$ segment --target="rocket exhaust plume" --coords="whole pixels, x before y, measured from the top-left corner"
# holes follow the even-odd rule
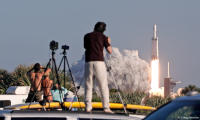
[[[159,60],[157,59],[153,59],[151,62],[151,89],[154,91],[158,89],[159,89]]]

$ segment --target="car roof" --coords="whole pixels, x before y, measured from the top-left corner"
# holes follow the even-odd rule
[[[176,102],[177,101],[186,101],[195,100],[200,101],[200,94],[196,94],[198,95],[189,96],[185,96],[177,98],[174,100],[172,100]]]
[[[14,118],[27,118],[42,117],[59,118],[80,118],[87,119],[91,118],[100,119],[121,119],[125,120],[124,119],[130,120],[134,119],[139,120],[140,118],[136,116],[127,115],[123,114],[112,114],[101,112],[94,112],[90,113],[73,111],[42,111],[26,110],[3,110],[1,111],[0,112],[0,116],[12,116]]]

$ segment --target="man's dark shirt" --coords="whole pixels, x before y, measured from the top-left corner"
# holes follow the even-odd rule
[[[103,33],[99,32],[92,32],[87,34],[84,36],[84,40],[85,56],[85,60],[86,62],[95,61],[104,61],[103,52],[104,47],[106,48],[111,45],[108,43],[108,39]]]

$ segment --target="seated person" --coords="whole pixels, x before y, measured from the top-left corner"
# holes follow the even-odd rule
[[[42,87],[44,95],[43,97],[45,101],[46,99],[46,102],[52,102],[53,101],[52,92],[51,94],[51,89],[53,85],[53,80],[50,80],[49,75],[49,73],[45,74],[47,73],[44,74],[44,79],[42,81]]]
[[[53,101],[56,102],[63,102],[63,99],[65,95],[68,91],[68,90],[63,87],[59,87],[61,86],[56,83],[52,90],[51,91],[53,97]]]

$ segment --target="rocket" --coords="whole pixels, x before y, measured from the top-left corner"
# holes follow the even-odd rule
[[[153,27],[153,32],[152,45],[152,60],[157,59],[158,59],[158,42],[157,31],[157,27],[155,23]]]

